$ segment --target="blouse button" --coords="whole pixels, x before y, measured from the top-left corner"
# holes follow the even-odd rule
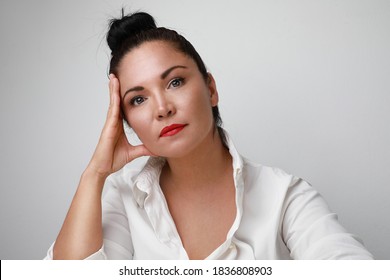
[[[234,249],[236,247],[234,243],[231,243],[231,245],[229,247],[230,250]]]

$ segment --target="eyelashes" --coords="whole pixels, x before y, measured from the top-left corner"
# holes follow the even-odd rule
[[[140,96],[136,96],[134,97],[130,100],[130,104],[133,106],[138,106],[142,104],[146,99],[144,97]]]
[[[184,84],[184,78],[178,77],[179,78],[174,78],[173,81],[172,79],[168,85],[168,88],[175,88],[179,87]]]

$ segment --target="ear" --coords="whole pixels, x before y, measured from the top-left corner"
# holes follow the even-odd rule
[[[219,99],[218,93],[215,81],[211,73],[208,73],[208,77],[207,86],[209,90],[210,94],[210,96],[211,106],[214,107],[218,105]]]

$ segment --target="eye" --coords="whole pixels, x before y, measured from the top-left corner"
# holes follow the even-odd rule
[[[169,83],[168,88],[176,88],[181,86],[184,82],[184,78],[176,78],[174,79]]]
[[[141,96],[137,96],[133,97],[130,101],[130,104],[134,106],[137,106],[142,104],[145,100],[145,98]]]

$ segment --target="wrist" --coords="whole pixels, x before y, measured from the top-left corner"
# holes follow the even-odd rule
[[[94,183],[96,184],[103,185],[105,181],[109,175],[110,174],[106,173],[99,172],[89,167],[88,166],[82,174],[81,179],[83,181],[95,182]]]

